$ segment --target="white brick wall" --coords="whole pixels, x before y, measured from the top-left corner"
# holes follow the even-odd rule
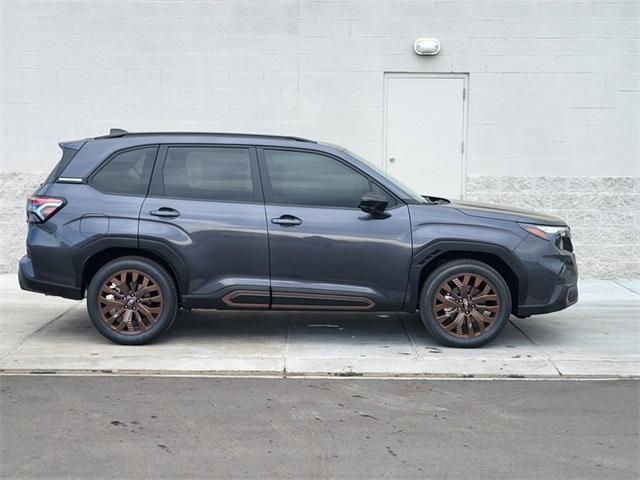
[[[0,0],[0,172],[37,172],[49,170],[59,157],[57,141],[103,134],[112,126],[133,130],[196,130],[294,134],[342,144],[376,162],[382,161],[383,75],[385,71],[422,72],[466,72],[470,76],[467,174],[473,176],[640,176],[640,4],[635,0],[513,1],[343,0],[127,1]],[[443,49],[437,57],[418,57],[411,51],[414,39],[421,36],[439,37]]]
[[[53,1],[1,0],[1,32],[2,104],[0,170],[48,170],[58,157],[57,140],[97,135],[114,126],[136,130],[173,129],[230,130],[300,134],[344,144],[375,161],[381,161],[383,71],[470,72],[468,173],[475,175],[547,175],[562,167],[562,175],[639,175],[640,168],[638,140],[640,101],[640,15],[637,1],[453,1],[399,0],[353,1],[269,0],[203,1]],[[442,53],[434,58],[417,57],[411,49],[414,38],[427,35],[440,38]]]
[[[468,176],[466,186],[466,195],[468,200],[501,204],[548,213],[565,219],[571,227],[580,275],[584,278],[627,278],[640,276],[640,177],[528,176]]]

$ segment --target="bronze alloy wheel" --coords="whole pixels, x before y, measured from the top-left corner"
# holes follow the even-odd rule
[[[462,338],[472,338],[482,335],[494,322],[499,313],[500,306],[496,288],[482,275],[474,273],[461,273],[452,276],[440,284],[433,301],[433,310],[435,318],[439,325],[449,335]]]
[[[157,321],[163,307],[163,296],[159,285],[152,277],[138,270],[123,270],[116,273],[103,283],[98,294],[98,307],[102,321],[109,327],[116,332],[128,335],[137,335],[148,331]]]

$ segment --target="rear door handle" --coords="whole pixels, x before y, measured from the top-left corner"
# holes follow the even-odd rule
[[[297,217],[290,215],[283,215],[278,218],[272,218],[271,221],[272,223],[277,224],[284,226],[293,226],[300,225],[303,223],[301,219]]]
[[[164,207],[162,207],[157,210],[153,210],[149,212],[150,215],[159,217],[168,218],[175,218],[180,216],[180,212],[172,208]]]

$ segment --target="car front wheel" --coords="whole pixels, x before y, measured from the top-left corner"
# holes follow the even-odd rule
[[[441,265],[428,277],[423,286],[420,299],[420,313],[424,324],[429,333],[440,343],[448,346],[468,348],[482,346],[493,340],[507,324],[511,311],[511,297],[509,289],[502,276],[494,269],[485,263],[473,260],[456,260]]]
[[[164,268],[149,259],[138,257],[124,257],[107,263],[91,279],[87,292],[87,309],[92,322],[97,330],[104,336],[113,342],[125,345],[139,345],[149,343],[158,337],[170,327],[177,314],[178,299],[175,285],[171,277]]]

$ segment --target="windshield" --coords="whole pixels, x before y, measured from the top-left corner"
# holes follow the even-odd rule
[[[376,165],[370,162],[366,159],[357,154],[352,152],[344,147],[337,147],[341,150],[351,156],[364,163],[382,176],[388,179],[392,183],[397,186],[406,193],[413,199],[421,203],[429,203],[427,199],[422,196],[414,191],[409,187],[401,181],[396,178]],[[331,145],[335,147],[337,146]]]

